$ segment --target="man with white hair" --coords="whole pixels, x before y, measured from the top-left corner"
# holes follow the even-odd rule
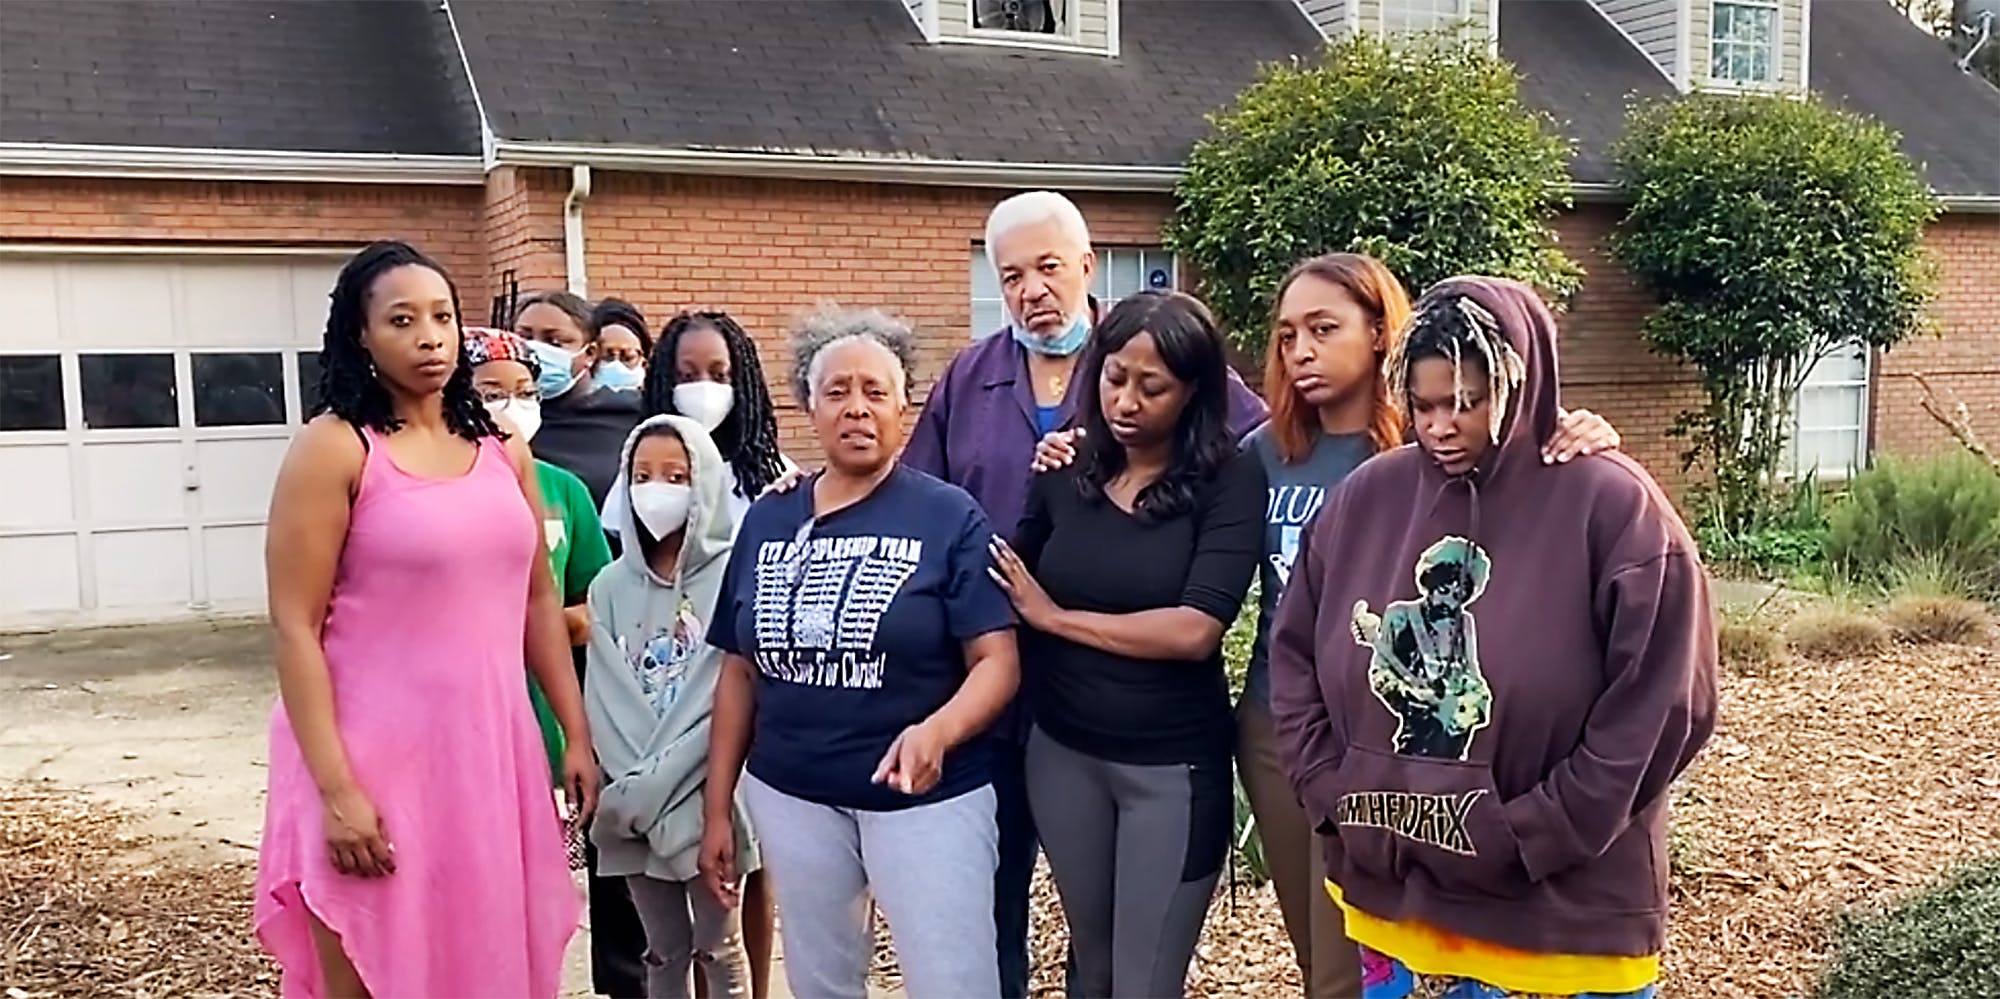
[[[935,383],[901,459],[903,463],[962,487],[979,502],[996,531],[1010,536],[1024,511],[1036,443],[1047,433],[1073,425],[1076,389],[1071,380],[1096,317],[1089,291],[1097,263],[1084,217],[1070,199],[1053,191],[1032,191],[1004,199],[990,212],[985,231],[985,249],[1002,291],[1008,326],[960,351]],[[1022,772],[1027,720],[1017,709],[995,724],[994,786],[998,796],[1000,862],[994,887],[1002,995],[1014,999],[1027,995],[1029,892],[1037,845]],[[1231,373],[1230,423],[1239,436],[1263,421],[1267,412],[1261,400]]]

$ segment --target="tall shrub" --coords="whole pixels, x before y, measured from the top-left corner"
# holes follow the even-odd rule
[[[1814,98],[1793,100],[1754,95],[1697,94],[1641,104],[1634,109],[1615,157],[1630,208],[1611,241],[1615,258],[1662,301],[1641,330],[1651,349],[1691,364],[1699,372],[1708,403],[1702,410],[1683,414],[1676,430],[1690,440],[1684,461],[1708,466],[1724,527],[1739,531],[1752,525],[1783,458],[1796,393],[1814,361],[1853,341],[1885,349],[1922,330],[1935,279],[1921,243],[1938,207],[1915,168],[1900,152],[1896,134],[1869,119],[1833,108]]]
[[[1261,352],[1276,284],[1295,262],[1320,253],[1341,250],[1369,253],[1381,259],[1415,291],[1454,274],[1475,272],[1519,278],[1561,298],[1576,289],[1581,271],[1557,249],[1549,220],[1566,202],[1568,148],[1546,117],[1520,101],[1516,70],[1481,45],[1447,33],[1391,42],[1361,33],[1329,46],[1315,65],[1269,67],[1230,107],[1210,117],[1212,133],[1195,147],[1177,190],[1178,208],[1164,231],[1165,244],[1196,268],[1204,297],[1246,351]]]
[[[1960,451],[1918,461],[1886,458],[1851,482],[1847,499],[1830,510],[1827,551],[1835,567],[1855,580],[1888,589],[1898,588],[1911,576],[1955,580],[1978,596],[2000,596],[2000,477],[1982,462]]]

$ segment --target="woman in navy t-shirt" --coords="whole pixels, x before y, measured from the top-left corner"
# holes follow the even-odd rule
[[[794,339],[794,387],[825,451],[825,470],[794,490],[757,500],[740,527],[708,639],[728,654],[714,709],[702,865],[715,891],[734,883],[730,805],[740,780],[777,896],[788,981],[798,996],[862,999],[871,952],[865,898],[873,896],[889,921],[913,999],[975,999],[999,996],[992,903],[998,839],[984,732],[1015,692],[1019,671],[1009,602],[987,574],[992,531],[976,502],[958,487],[899,465],[914,339],[908,327],[879,312],[827,311],[807,319]]]

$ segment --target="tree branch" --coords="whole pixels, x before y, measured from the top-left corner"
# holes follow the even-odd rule
[[[1924,392],[1918,403],[1926,412],[1970,452],[1988,464],[1996,473],[2000,475],[2000,458],[1984,442],[1972,427],[1969,407],[1961,400],[1951,398],[1948,407],[1923,373],[1912,373],[1912,377]]]

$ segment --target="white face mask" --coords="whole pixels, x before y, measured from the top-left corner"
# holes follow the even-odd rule
[[[714,432],[733,410],[733,389],[730,385],[709,381],[679,383],[673,390],[673,405],[679,413],[701,424],[706,431]]]
[[[633,512],[655,540],[666,538],[686,525],[691,506],[692,492],[689,485],[661,482],[648,482],[632,485],[630,498]]]
[[[512,423],[524,440],[532,440],[541,425],[541,408],[540,401],[514,397],[507,399],[485,403],[488,412],[498,418],[504,418]]]

